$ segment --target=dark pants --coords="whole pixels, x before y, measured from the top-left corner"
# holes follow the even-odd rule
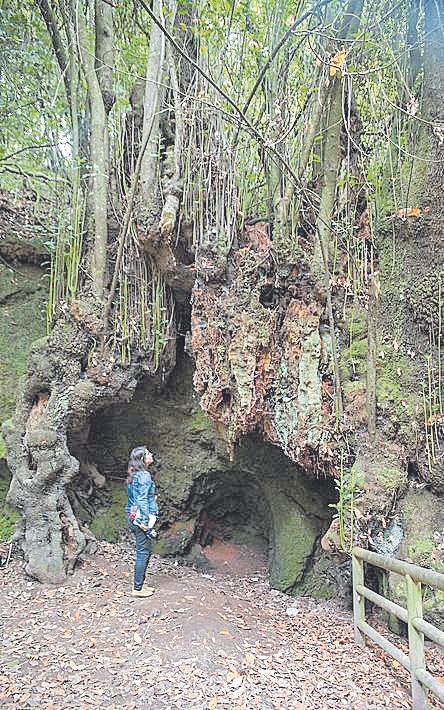
[[[134,589],[139,591],[142,589],[145,579],[146,571],[152,551],[152,541],[150,535],[139,527],[135,525],[132,521],[128,521],[130,528],[134,533],[136,538],[136,557],[134,571]]]

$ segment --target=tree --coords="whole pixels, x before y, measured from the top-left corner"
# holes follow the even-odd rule
[[[364,0],[290,3],[278,0],[248,7],[216,0],[202,5],[137,1],[130,19],[125,8],[97,0],[94,7],[37,0],[64,86],[72,141],[69,228],[59,229],[52,264],[48,339],[34,347],[14,420],[5,426],[13,481],[8,498],[22,511],[22,531],[29,573],[40,579],[61,580],[85,548],[87,531],[78,524],[69,500],[70,489],[87,477],[96,486],[104,483],[84,453],[91,417],[117,398],[130,399],[142,375],[167,377],[175,365],[177,324],[191,328],[196,365],[195,386],[203,409],[222,427],[232,453],[240,437],[257,430],[310,475],[332,475],[351,486],[351,501],[359,484],[368,490],[360,499],[360,525],[351,506],[339,510],[340,548],[381,525],[374,515],[391,516],[393,496],[407,493],[406,459],[438,491],[444,480],[438,450],[442,445],[442,281],[440,254],[442,127],[441,55],[432,49],[443,44],[437,3],[427,1],[424,28],[416,2],[382,8]],[[393,477],[380,482],[381,461],[374,446],[386,454]],[[429,291],[420,295],[415,278],[418,268]],[[421,84],[424,91],[423,108],[418,107]],[[429,356],[426,369],[417,350]],[[417,450],[423,436],[427,455]]]

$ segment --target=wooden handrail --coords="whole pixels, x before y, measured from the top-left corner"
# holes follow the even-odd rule
[[[424,710],[427,706],[427,689],[444,702],[444,686],[434,678],[426,669],[424,646],[424,635],[444,647],[444,632],[423,619],[422,598],[422,583],[444,592],[444,574],[397,559],[389,558],[362,548],[354,548],[352,552],[354,629],[355,640],[360,646],[365,646],[365,635],[370,638],[394,658],[410,672],[413,710]],[[366,622],[365,613],[365,599],[369,600],[408,624],[409,656],[405,654]],[[364,561],[387,571],[391,571],[406,578],[407,589],[407,609],[389,600],[365,586],[364,573]]]

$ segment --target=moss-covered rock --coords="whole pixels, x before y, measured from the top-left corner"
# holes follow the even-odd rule
[[[207,415],[200,407],[196,407],[196,409],[193,415],[190,424],[191,433],[200,434],[203,432],[213,432],[214,426],[211,421]]]
[[[313,554],[319,533],[319,527],[316,520],[308,516],[304,509],[294,505],[289,498],[275,491],[269,498],[272,515],[272,524],[270,567],[270,580],[271,586],[282,591],[289,591],[301,582],[310,559]]]
[[[46,277],[42,269],[36,266],[21,265],[13,270],[0,262],[0,425],[10,417],[14,410],[18,380],[26,371],[27,359],[33,341],[42,336],[45,330]],[[0,432],[0,459],[6,456],[4,441]]]
[[[411,489],[400,503],[400,518],[404,534],[396,556],[409,562],[434,569],[444,574],[444,501],[436,496],[430,491],[422,489]],[[424,617],[442,627],[444,621],[444,594],[440,591],[425,587],[423,591]],[[406,594],[405,579],[398,575],[390,573],[388,581],[389,590],[393,599],[399,603],[405,606],[406,602]]]
[[[192,542],[194,537],[196,521],[193,517],[192,519],[180,520],[175,522],[165,531],[160,534],[159,538],[155,540],[154,547],[156,554],[167,557],[185,554]]]
[[[117,542],[120,537],[121,531],[127,527],[124,509],[127,501],[127,497],[126,488],[122,479],[122,482],[117,482],[111,486],[109,491],[111,498],[110,505],[101,509],[97,514],[91,524],[90,529],[97,539],[112,542]]]
[[[309,583],[312,555],[322,534],[329,525],[331,514],[328,504],[334,496],[332,481],[327,479],[308,478],[300,467],[290,461],[279,447],[266,444],[258,434],[245,437],[235,450],[234,460],[230,460],[225,443],[207,417],[196,404],[192,388],[193,363],[185,358],[174,373],[167,387],[161,392],[148,381],[139,389],[130,405],[117,405],[93,423],[88,447],[91,460],[97,462],[102,473],[124,478],[129,451],[136,445],[144,443],[154,452],[155,460],[152,472],[156,485],[160,509],[159,536],[154,548],[159,554],[171,556],[186,554],[193,543],[207,544],[212,539],[227,539],[255,547],[269,545],[269,562],[273,587],[297,594],[301,583]],[[111,511],[111,523],[102,512],[92,526],[93,531],[112,529],[114,502]],[[330,594],[325,583],[321,588]]]
[[[406,481],[406,473],[398,467],[384,467],[377,467],[375,471],[377,483],[386,491],[394,492],[405,485]]]

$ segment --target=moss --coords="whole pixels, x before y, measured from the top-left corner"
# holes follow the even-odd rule
[[[0,434],[0,459],[5,458],[6,458],[7,454],[6,444],[3,437],[1,433]]]
[[[421,412],[422,403],[418,393],[417,383],[410,381],[411,364],[407,357],[396,353],[386,353],[385,357],[378,362],[377,370],[376,391],[378,406],[387,412],[391,412],[402,422],[409,426],[412,422],[413,418]]]
[[[295,587],[303,578],[309,560],[315,548],[318,532],[318,525],[312,518],[307,516],[303,511],[293,505],[288,498],[277,492],[270,501],[272,513],[272,552],[270,582],[271,586],[282,591],[287,591]]]
[[[442,499],[438,498],[428,491],[423,491],[419,493],[409,493],[402,502],[403,521],[406,533],[406,540],[405,545],[409,559],[414,563],[432,567],[440,572],[444,572],[444,561],[439,546],[439,541],[443,525]]]
[[[367,338],[367,311],[363,308],[351,307],[346,314],[347,330],[348,337],[352,343],[355,341],[360,341]]]
[[[9,540],[15,531],[15,524],[19,518],[18,513],[11,508],[5,501],[9,486],[9,482],[2,478],[0,478],[0,541]]]
[[[349,346],[343,349],[340,360],[341,368],[343,376],[346,380],[351,377],[361,377],[365,375],[367,368],[367,355],[368,349],[367,338],[359,340],[353,340]]]
[[[444,564],[441,547],[442,543],[443,513],[442,499],[427,490],[414,490],[409,490],[401,503],[401,511],[404,534],[397,556],[410,562],[434,569],[439,572],[444,573]],[[444,595],[436,589],[425,587],[423,593],[423,604],[426,618],[439,626],[444,622]],[[397,575],[389,574],[389,581],[392,598],[396,601],[405,605],[406,596],[405,579]]]
[[[120,536],[120,532],[126,527],[126,519],[124,510],[127,500],[127,492],[122,480],[111,487],[111,505],[97,514],[91,525],[91,530],[97,539],[112,542],[117,542]]]
[[[378,484],[386,490],[392,490],[394,491],[405,484],[406,480],[406,474],[398,468],[392,467],[382,468],[384,467],[378,467],[375,473]]]
[[[5,266],[0,264],[0,425],[11,416],[15,407],[16,392],[19,379],[26,371],[28,355],[30,351],[32,343],[45,332],[45,298],[46,294],[43,271],[37,267],[27,266],[20,266],[20,273],[11,270]],[[4,441],[0,435],[0,458],[5,455],[5,446]]]
[[[212,424],[210,420],[204,411],[200,408],[198,408],[195,413],[192,419],[190,424],[190,428],[193,433],[200,433],[203,431],[208,431],[212,432],[213,428]]]
[[[359,489],[364,489],[366,480],[365,472],[362,466],[359,461],[355,461],[350,471],[351,478],[355,483],[355,491]]]
[[[337,592],[337,580],[334,574],[335,563],[327,555],[323,555],[315,561],[313,568],[308,571],[301,583],[295,586],[291,591],[299,596],[309,596],[319,599],[331,599]]]
[[[195,528],[195,518],[187,520],[177,521],[170,526],[167,532],[161,534],[154,544],[154,552],[164,557],[180,555],[185,553],[193,540]]]

